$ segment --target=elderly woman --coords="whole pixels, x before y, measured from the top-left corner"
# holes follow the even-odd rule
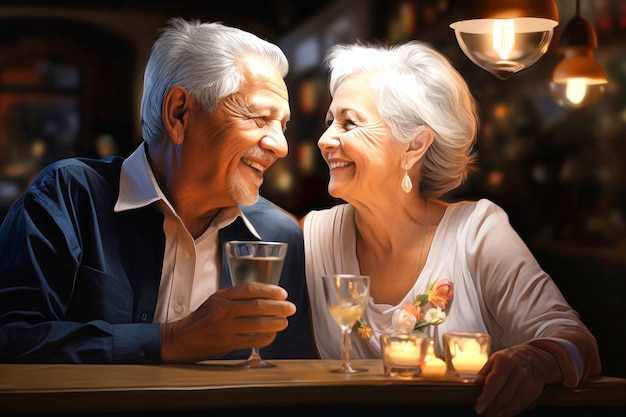
[[[442,356],[441,335],[454,331],[482,332],[491,335],[493,353],[475,381],[483,386],[475,411],[490,416],[514,416],[531,405],[539,396],[546,384],[557,383],[573,387],[589,376],[600,374],[600,362],[595,339],[511,226],[504,210],[486,199],[448,203],[440,198],[463,183],[476,160],[471,151],[477,132],[478,119],[474,100],[463,78],[444,57],[426,43],[414,42],[391,47],[359,44],[334,46],[327,55],[332,99],[326,118],[327,129],[317,144],[330,169],[329,194],[347,202],[328,209],[310,212],[302,220],[305,238],[307,283],[312,301],[316,344],[322,358],[340,358],[342,345],[337,327],[325,306],[321,275],[336,273],[359,273],[371,276],[370,296],[353,349],[353,358],[380,358],[379,333],[415,331],[435,335],[437,356]]]

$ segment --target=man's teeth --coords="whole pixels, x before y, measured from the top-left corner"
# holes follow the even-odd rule
[[[246,159],[242,159],[242,163],[243,162],[247,165],[259,171],[263,172],[264,168],[264,166],[260,164],[250,160]]]

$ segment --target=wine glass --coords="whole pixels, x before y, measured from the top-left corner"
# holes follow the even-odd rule
[[[231,280],[234,286],[242,284],[246,282],[257,282],[278,285],[280,278],[286,253],[289,244],[282,242],[250,241],[230,241],[225,243]],[[276,365],[267,362],[260,357],[259,347],[252,347],[251,354],[247,360],[236,365],[237,367],[250,368],[260,368],[275,367]]]
[[[334,320],[340,327],[342,335],[342,364],[340,368],[332,371],[333,372],[349,374],[368,371],[366,369],[357,369],[352,367],[350,358],[351,344],[351,332],[354,325],[364,312],[369,293],[369,283],[370,277],[363,275],[336,274],[332,275],[327,275],[322,277],[325,296],[328,309]]]

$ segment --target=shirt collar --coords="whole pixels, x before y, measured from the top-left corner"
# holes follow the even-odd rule
[[[151,168],[148,162],[145,150],[145,143],[141,143],[137,148],[122,164],[120,179],[120,189],[114,210],[116,212],[126,211],[147,206],[155,202],[161,201],[169,206],[172,211],[175,211],[158,185]],[[254,227],[241,211],[238,205],[221,211],[218,217],[220,220],[219,228],[225,227],[238,217],[241,217],[244,223],[253,235],[260,239],[262,239]]]
[[[167,201],[156,181],[146,156],[144,142],[137,147],[137,148],[122,164],[120,179],[120,192],[114,210],[118,212],[130,210],[143,207],[160,200]]]

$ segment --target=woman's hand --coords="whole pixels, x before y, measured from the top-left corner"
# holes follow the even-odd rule
[[[476,412],[487,417],[513,417],[534,406],[546,384],[561,383],[563,378],[556,358],[550,352],[529,344],[520,344],[493,353],[485,365],[478,374],[475,383],[483,386],[482,392],[478,398],[475,407]]]

